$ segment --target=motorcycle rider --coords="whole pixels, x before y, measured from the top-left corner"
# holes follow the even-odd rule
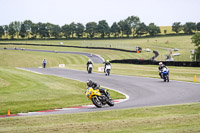
[[[104,89],[100,89],[100,87],[99,89],[100,85],[94,82],[90,79],[88,79],[87,82],[87,88],[92,87],[94,90],[97,89],[101,92],[99,93],[102,93],[109,98],[108,94],[106,93]]]
[[[88,68],[89,64],[92,64],[93,65],[92,61],[89,59],[87,63],[87,70],[88,72]]]
[[[45,58],[42,62],[43,68],[45,68],[47,63],[46,59]]]
[[[165,68],[168,70],[168,67],[166,66],[161,62],[159,62],[159,67],[158,68],[160,77],[163,78],[161,73],[164,67]]]
[[[106,66],[109,65],[111,66],[111,62],[110,64],[109,60],[106,60],[104,67],[104,73],[106,69]]]

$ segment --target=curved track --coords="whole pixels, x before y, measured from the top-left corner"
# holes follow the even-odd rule
[[[95,73],[89,74],[85,71],[71,70],[67,69],[55,68],[24,68],[22,69],[42,74],[53,75],[61,77],[68,78],[85,82],[89,79],[91,79],[96,82],[105,87],[119,91],[128,95],[129,99],[124,102],[117,104],[113,107],[108,107],[106,106],[100,109],[95,107],[75,109],[68,109],[60,111],[40,112],[26,113],[18,114],[21,116],[40,115],[55,114],[76,113],[83,112],[98,111],[116,109],[121,109],[139,107],[152,106],[165,105],[176,104],[187,103],[200,102],[200,84],[187,82],[175,81],[171,81],[168,83],[164,83],[161,79],[147,78],[132,76],[128,76],[112,75],[112,71],[110,76],[106,76],[100,73]],[[103,63],[104,60],[100,57],[96,55],[91,56],[91,54],[87,53],[74,52],[54,51],[43,50],[25,49],[7,49],[10,50],[23,50],[27,51],[50,52],[63,53],[80,54],[86,56],[92,59],[93,63]]]
[[[0,48],[1,49],[10,50],[14,50],[29,51],[44,52],[58,53],[71,54],[77,54],[85,56],[89,58],[95,63],[103,63],[104,61],[104,59],[100,56],[95,54],[82,52],[74,52],[60,51],[45,50],[33,49],[29,49],[19,48],[21,49],[17,48]]]
[[[98,111],[116,109],[122,109],[139,107],[152,106],[164,105],[177,104],[187,103],[200,102],[200,84],[187,82],[176,81],[172,81],[165,83],[160,79],[148,78],[132,76],[125,76],[115,75],[105,76],[104,74],[98,73],[87,74],[87,71],[72,70],[59,68],[23,68],[26,70],[42,74],[53,75],[61,77],[73,79],[85,82],[87,79],[91,79],[96,82],[105,87],[111,88],[124,93],[128,95],[129,99],[124,102],[117,104],[113,107],[108,107],[106,106],[100,109],[95,107],[76,109],[78,110],[71,109],[60,111],[40,113],[22,114],[20,115],[41,115],[53,114],[76,113],[83,112]]]

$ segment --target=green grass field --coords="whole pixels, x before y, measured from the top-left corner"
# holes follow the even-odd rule
[[[190,54],[191,56],[191,51],[195,48],[193,44],[191,42],[191,38],[192,36],[188,35],[190,36],[183,36],[161,37],[150,38],[136,39],[128,39],[108,40],[55,40],[57,41],[49,40],[40,40],[12,41],[0,41],[0,42],[9,43],[14,43],[45,44],[49,44],[60,45],[61,41],[64,43],[63,45],[91,47],[108,47],[126,49],[131,50],[135,50],[135,47],[138,46],[143,48],[143,52],[139,54],[116,51],[93,49],[93,50],[89,49],[67,48],[57,48],[56,49],[62,50],[69,51],[67,50],[74,51],[78,51],[89,52],[99,54],[103,57],[110,60],[117,59],[148,59],[153,58],[151,57],[155,55],[152,52],[154,50],[158,51],[159,53],[160,54],[156,60],[165,60],[166,55],[169,55],[170,51],[169,49],[179,48],[179,51],[173,51],[172,49],[172,54],[176,53],[180,53],[180,56],[175,56],[174,59],[176,61],[191,61]],[[151,49],[151,52],[147,52],[146,53],[145,49]],[[55,49],[55,48],[43,48],[40,47],[40,49]],[[0,45],[0,47],[7,47],[4,45]],[[25,46],[16,46],[19,47],[27,47]],[[9,47],[15,47],[13,46],[6,46]]]
[[[59,132],[72,133],[84,133],[88,132],[97,133],[101,132],[112,133],[147,133],[196,133],[200,132],[200,103],[194,103],[196,104],[175,105],[169,106],[151,107],[137,108],[133,109],[117,110],[96,112],[73,114],[56,115],[40,116],[24,117],[6,118],[0,119],[0,132],[5,133],[40,133]]]

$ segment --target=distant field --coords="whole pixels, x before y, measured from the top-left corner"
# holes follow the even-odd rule
[[[63,45],[91,47],[105,47],[118,48],[131,50],[135,50],[136,46],[142,47],[143,51],[141,54],[131,53],[122,52],[116,51],[101,50],[87,49],[73,49],[73,51],[82,51],[94,53],[99,54],[106,59],[112,60],[115,59],[141,59],[141,58],[145,59],[149,59],[154,55],[152,52],[154,50],[158,51],[160,55],[158,57],[156,60],[165,60],[167,54],[168,56],[170,52],[169,49],[179,48],[178,49],[180,50],[176,52],[172,50],[172,54],[175,53],[180,53],[180,56],[178,56],[174,57],[175,61],[191,61],[190,54],[191,56],[191,50],[195,49],[193,44],[191,44],[191,37],[193,36],[189,35],[191,36],[183,36],[163,37],[148,38],[138,39],[128,39],[108,40],[55,40],[57,41],[51,40],[41,40],[13,41],[0,41],[0,42],[9,43],[27,43],[32,44],[30,43],[37,44],[49,44],[60,45],[60,42],[63,42]],[[61,50],[61,49],[66,51],[68,50],[72,50],[72,48],[57,48],[53,47],[55,48],[45,48],[46,49],[55,49]],[[144,52],[147,48],[151,50],[151,52]],[[0,47],[4,47],[1,44]],[[19,46],[17,47],[21,47],[23,46]]]
[[[137,53],[125,52],[111,50],[95,49],[87,49],[75,48],[57,47],[39,46],[31,46],[23,45],[25,46],[8,45],[9,46],[4,45],[0,45],[0,48],[5,48],[3,47],[12,48],[16,47],[19,48],[36,49],[50,50],[59,51],[67,51],[80,52],[84,52],[96,54],[101,55],[104,59],[108,60],[121,59],[139,59],[143,58],[145,59],[149,59],[155,55],[152,53],[145,52],[138,54]],[[11,50],[14,52],[23,52],[20,50]],[[10,50],[5,50],[1,49],[2,53]],[[61,55],[67,56],[66,54],[62,54],[57,56],[63,56]],[[55,53],[52,54],[54,55],[49,57],[52,57],[57,54]],[[45,54],[40,54],[43,55],[42,57],[45,57]],[[76,56],[77,55],[73,55],[71,56]],[[66,60],[68,59],[66,56]],[[41,60],[43,58],[40,58],[40,59]],[[0,53],[1,55],[1,51]],[[72,58],[74,57],[70,57]]]

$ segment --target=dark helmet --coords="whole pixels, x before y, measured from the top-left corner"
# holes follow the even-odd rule
[[[88,79],[87,82],[88,87],[92,87],[93,81],[90,79]]]

